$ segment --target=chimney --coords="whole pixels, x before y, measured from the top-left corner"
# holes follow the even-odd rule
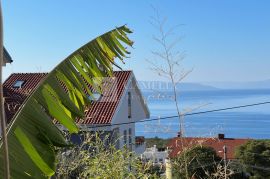
[[[225,138],[225,134],[218,134],[218,139],[224,139]]]

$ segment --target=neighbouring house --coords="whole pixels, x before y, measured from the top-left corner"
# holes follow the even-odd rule
[[[7,63],[12,63],[13,61],[10,55],[6,49],[5,48],[4,46],[3,48],[3,66],[6,66]]]
[[[235,151],[237,147],[244,144],[251,139],[228,138],[227,137],[226,139],[224,134],[218,134],[218,136],[213,138],[209,138],[183,137],[182,138],[178,137],[171,139],[171,140],[168,145],[167,145],[170,151],[169,156],[171,158],[177,157],[183,150],[183,149],[187,149],[197,145],[212,147],[220,157],[224,159],[226,157],[227,160],[234,160],[235,158]],[[224,145],[225,147],[227,149],[224,149]]]
[[[136,152],[137,146],[140,152],[142,146],[136,145],[135,136],[135,123],[140,120],[145,119],[150,117],[149,109],[137,85],[137,82],[132,71],[115,71],[113,77],[105,78],[104,87],[102,94],[93,91],[94,95],[88,98],[92,101],[90,107],[85,109],[85,119],[77,119],[76,123],[79,125],[81,130],[87,132],[98,131],[102,131],[107,134],[111,134],[115,140],[115,144],[117,148],[122,148],[124,145],[128,146],[131,150]],[[13,73],[3,84],[4,89],[5,105],[7,120],[9,122],[25,100],[33,91],[42,79],[46,77],[47,73]],[[61,130],[65,130],[65,128],[59,124],[57,124]],[[75,136],[74,140],[76,140]]]
[[[165,163],[165,159],[169,157],[168,149],[158,149],[155,144],[153,147],[147,148],[146,149],[141,156],[142,161],[149,162],[149,161],[153,163],[153,165],[164,165]]]
[[[6,49],[5,48],[4,46],[3,49],[3,61],[2,66],[6,66],[7,63],[12,63],[13,61],[10,55]],[[2,131],[0,128],[0,133],[2,133]]]

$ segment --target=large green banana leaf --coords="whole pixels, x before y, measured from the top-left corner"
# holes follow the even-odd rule
[[[23,104],[20,110],[16,113],[8,130],[8,140],[11,178],[17,179],[32,178],[42,179],[43,178],[48,178],[54,174],[56,166],[55,156],[55,152],[58,147],[62,147],[68,144],[60,130],[56,127],[52,121],[54,119],[64,126],[70,133],[77,133],[79,129],[75,122],[75,118],[83,118],[85,106],[90,104],[88,97],[93,95],[87,86],[90,84],[97,90],[101,90],[97,79],[103,77],[112,75],[112,66],[115,65],[114,58],[118,58],[121,60],[129,53],[124,46],[125,44],[131,47],[132,43],[126,35],[131,32],[126,26],[122,26],[100,36],[81,47],[69,56],[50,72]],[[3,165],[1,162],[0,167],[0,177],[3,176]],[[3,161],[3,150],[1,145],[1,151],[0,160]]]

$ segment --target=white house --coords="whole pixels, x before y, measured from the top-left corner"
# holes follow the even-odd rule
[[[141,151],[141,145],[136,145],[135,136],[135,123],[140,120],[145,119],[151,117],[146,103],[137,85],[136,79],[132,71],[114,71],[114,77],[108,78],[103,79],[104,83],[103,90],[102,94],[96,93],[94,98],[90,97],[93,102],[90,108],[86,110],[86,119],[77,121],[83,131],[102,131],[111,134],[114,139],[116,147],[119,148],[126,146],[137,153]]]
[[[142,155],[141,153],[141,158],[142,160],[147,162],[151,161],[154,165],[164,165],[165,163],[165,159],[168,158],[169,154],[168,155],[168,151],[167,149],[163,150],[159,150],[156,146],[155,144],[153,147],[147,148],[146,149],[143,153]]]
[[[129,147],[131,150],[136,152],[135,135],[135,123],[140,120],[148,118],[150,116],[148,108],[139,89],[134,75],[132,71],[115,71],[113,77],[103,79],[103,83],[104,87],[102,93],[94,93],[94,97],[89,97],[92,101],[91,106],[85,110],[85,119],[78,119],[76,122],[83,131],[103,131],[107,133],[111,133],[116,142],[116,147],[121,148],[125,145]],[[32,91],[46,75],[46,73],[14,73],[4,82],[5,94],[8,98],[6,106],[7,117],[9,121],[19,108],[25,99],[26,96],[30,95]],[[9,105],[15,101],[17,105]],[[15,87],[20,82],[20,88]],[[60,124],[59,129],[64,129]],[[88,87],[92,90],[90,86]]]

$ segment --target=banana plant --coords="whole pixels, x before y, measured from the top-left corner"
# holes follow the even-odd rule
[[[127,36],[131,31],[125,26],[121,26],[98,37],[84,45],[70,55],[52,70],[39,84],[32,93],[25,101],[18,112],[14,116],[11,123],[8,128],[7,132],[10,166],[10,176],[15,179],[34,178],[43,179],[54,175],[56,167],[56,150],[70,144],[64,137],[62,131],[59,130],[55,124],[55,121],[63,126],[71,133],[76,133],[80,130],[74,121],[79,118],[83,119],[85,107],[89,106],[91,102],[89,99],[93,94],[89,87],[90,86],[99,91],[103,89],[97,79],[104,77],[112,76],[113,66],[117,65],[114,60],[118,58],[122,61],[129,53],[125,46],[132,46],[133,42]],[[0,176],[3,176],[4,170],[3,165],[0,164]],[[0,153],[3,154],[3,146],[1,141]],[[3,155],[0,155],[0,161],[4,160]]]

